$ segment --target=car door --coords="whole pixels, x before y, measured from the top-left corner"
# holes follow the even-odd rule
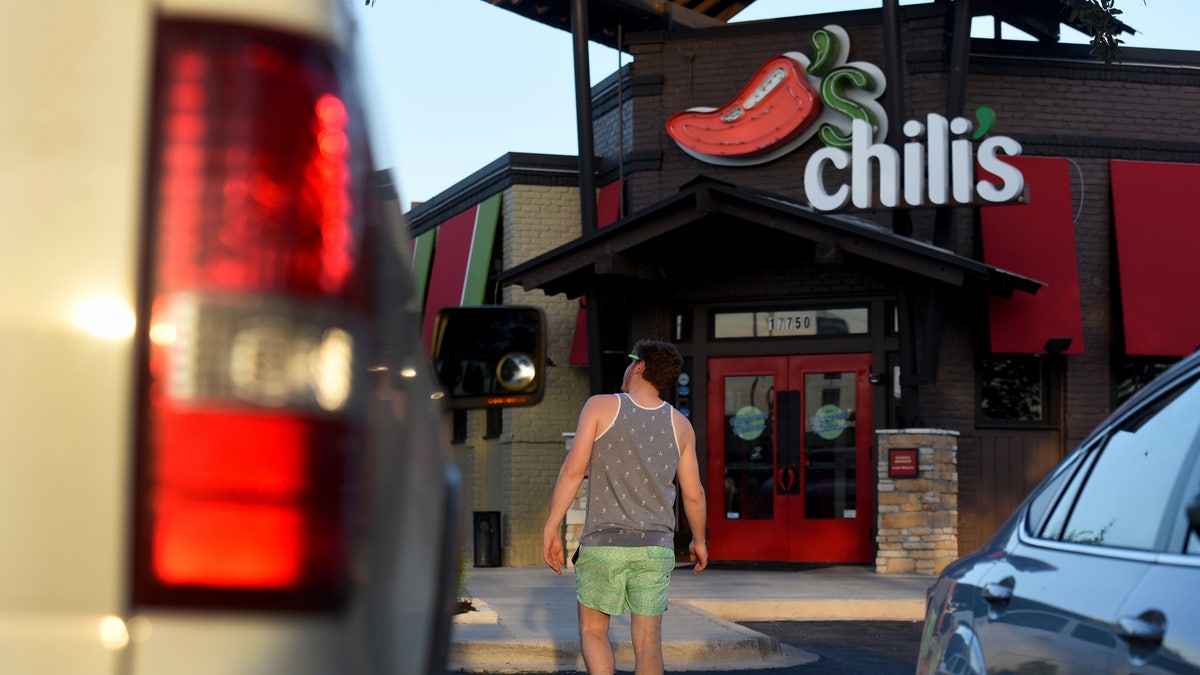
[[[1016,537],[1007,555],[1000,557],[979,579],[975,628],[989,672],[1107,672],[1118,644],[1113,618],[1143,570],[1138,560],[1110,556],[1087,546]],[[1064,489],[1055,495],[1060,504],[1068,502],[1091,466],[1085,462],[1065,482]]]
[[[1114,672],[1150,674],[1157,673],[1200,672],[1200,590],[1200,531],[1196,524],[1200,509],[1200,433],[1195,422],[1184,422],[1160,441],[1187,451],[1181,476],[1189,476],[1171,491],[1163,522],[1166,545],[1124,602],[1117,619],[1117,632],[1125,646],[1124,659],[1117,662]],[[1194,410],[1200,405],[1200,383],[1193,382],[1176,400]]]
[[[976,630],[990,672],[1107,672],[1119,643],[1112,618],[1142,571],[1135,562],[1113,558],[1022,546],[990,571],[980,587],[983,609],[976,614]]]
[[[1113,673],[1136,673],[1147,675],[1158,673],[1200,672],[1200,607],[1196,606],[1200,587],[1200,540],[1194,532],[1184,554],[1163,556],[1141,579],[1124,604],[1118,616],[1118,634],[1126,645],[1124,661],[1116,664]]]

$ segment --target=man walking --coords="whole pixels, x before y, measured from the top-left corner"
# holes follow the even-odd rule
[[[610,616],[631,612],[631,637],[637,675],[663,674],[661,619],[667,607],[668,587],[674,564],[675,478],[682,494],[684,512],[693,535],[688,554],[697,574],[707,566],[705,493],[700,481],[694,430],[685,416],[661,399],[661,394],[678,379],[683,359],[672,343],[643,339],[634,345],[619,394],[591,396],[583,407],[572,446],[560,470],[543,535],[543,559],[559,575],[566,560],[558,529],[586,474],[590,476],[587,512],[575,567],[581,648],[589,675],[614,674],[614,654],[608,635]]]

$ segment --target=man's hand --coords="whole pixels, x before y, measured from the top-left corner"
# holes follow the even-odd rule
[[[698,573],[702,571],[706,568],[708,561],[708,554],[706,542],[697,542],[694,538],[689,546],[689,561],[695,563],[694,569],[694,573]]]
[[[543,540],[543,557],[547,565],[558,575],[562,575],[562,567],[565,563],[564,551],[562,542],[557,532],[549,529],[544,531]]]

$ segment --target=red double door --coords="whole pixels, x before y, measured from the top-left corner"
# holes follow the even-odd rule
[[[710,555],[714,561],[871,562],[875,557],[871,535],[874,518],[873,487],[875,469],[870,460],[873,439],[868,354],[723,358],[709,360],[709,395],[707,492],[709,507]]]

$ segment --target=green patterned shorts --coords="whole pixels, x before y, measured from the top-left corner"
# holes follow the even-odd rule
[[[666,612],[670,577],[675,564],[675,555],[671,549],[658,546],[632,547],[610,546],[580,546],[578,559],[575,565],[577,597],[580,604],[610,615],[622,615],[627,610],[640,616],[657,616]]]

